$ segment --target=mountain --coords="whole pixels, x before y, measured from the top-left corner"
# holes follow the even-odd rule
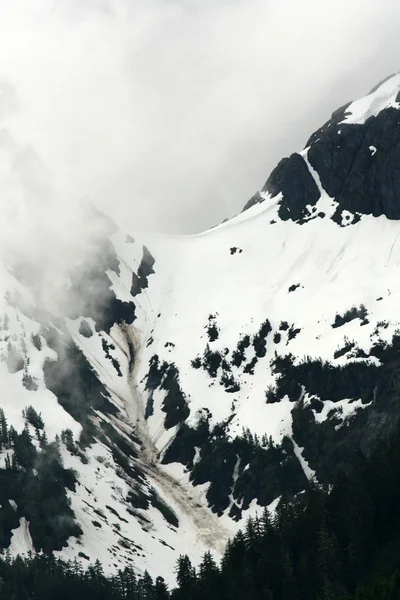
[[[86,215],[96,259],[82,255],[57,282],[57,294],[45,294],[40,264],[4,261],[1,268],[0,349],[0,546],[14,554],[34,549],[89,563],[99,559],[108,573],[128,563],[173,582],[176,559],[186,552],[197,561],[207,548],[220,555],[228,538],[263,506],[275,507],[282,495],[290,497],[302,492],[311,477],[328,485],[340,469],[349,469],[360,451],[369,455],[381,438],[396,430],[399,418],[400,346],[399,281],[400,247],[400,74],[384,81],[366,96],[338,110],[308,141],[304,150],[282,160],[240,215],[198,236],[168,236],[124,232],[92,208]]]

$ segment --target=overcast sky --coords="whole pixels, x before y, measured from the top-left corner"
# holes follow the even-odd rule
[[[384,76],[400,70],[400,6],[397,0],[0,0],[0,216],[28,203],[30,212],[51,219],[66,215],[77,198],[90,199],[127,229],[188,233],[200,231],[241,210],[248,198],[263,185],[268,175],[280,158],[303,147],[309,135],[341,104],[365,93]]]

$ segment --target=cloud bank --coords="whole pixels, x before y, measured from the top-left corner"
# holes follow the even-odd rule
[[[306,139],[341,103],[363,94],[387,74],[400,70],[398,31],[400,8],[395,0],[302,0],[63,0],[0,0],[0,218],[12,220],[24,231],[38,229],[47,220],[46,235],[79,236],[74,223],[74,208],[80,199],[90,200],[129,230],[155,230],[179,233],[198,232],[241,210],[248,198],[261,187],[280,157],[304,146]]]

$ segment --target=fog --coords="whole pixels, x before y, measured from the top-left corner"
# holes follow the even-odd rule
[[[398,33],[400,6],[396,0],[301,0],[22,0],[0,0],[0,215],[7,243],[19,247],[28,234],[33,236],[36,251],[48,254],[49,247],[82,236],[76,224],[77,205],[83,200],[92,202],[127,229],[188,233],[201,231],[240,211],[250,196],[261,187],[279,158],[303,147],[309,135],[330,116],[332,111],[350,99],[363,95],[383,77],[400,69]]]

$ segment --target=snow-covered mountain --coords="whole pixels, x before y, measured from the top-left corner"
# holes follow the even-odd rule
[[[208,548],[219,554],[227,540],[260,506],[274,506],[282,494],[300,494],[311,476],[329,484],[340,469],[348,467],[359,448],[368,453],[377,439],[393,430],[399,419],[400,283],[400,74],[381,82],[369,95],[336,111],[330,120],[309,139],[304,150],[282,160],[240,215],[198,236],[166,236],[120,231],[95,211],[89,218],[106,222],[107,232],[96,239],[98,260],[76,264],[63,281],[62,303],[44,301],[35,270],[24,264],[1,266],[0,395],[4,415],[0,421],[0,545],[14,552],[53,551],[67,558],[100,559],[108,572],[129,563],[172,581],[178,554],[189,553],[196,561]]]

